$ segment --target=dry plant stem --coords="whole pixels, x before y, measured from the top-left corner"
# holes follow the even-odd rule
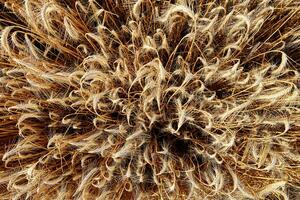
[[[287,199],[296,200],[300,198],[300,80],[300,0],[210,0],[206,1],[186,0],[88,0],[21,0],[0,0],[0,199],[100,199]]]

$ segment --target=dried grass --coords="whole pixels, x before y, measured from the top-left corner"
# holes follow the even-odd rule
[[[0,0],[0,158],[0,199],[252,199],[300,199],[300,100],[299,92],[300,48],[300,0],[219,0],[200,1],[184,0],[167,1],[145,0],[62,1],[58,0]]]

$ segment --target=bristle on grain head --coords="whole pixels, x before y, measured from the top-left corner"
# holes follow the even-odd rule
[[[300,76],[300,0],[210,0],[206,1],[186,0],[25,0],[0,0],[0,199],[67,200],[76,199],[97,200],[118,199],[126,200],[191,199],[287,199],[296,200],[300,198]]]

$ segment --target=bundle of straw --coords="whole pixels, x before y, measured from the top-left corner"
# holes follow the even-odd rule
[[[300,191],[300,0],[85,0],[0,0],[0,199],[66,200],[73,199],[126,199],[154,200],[159,199],[300,199]]]

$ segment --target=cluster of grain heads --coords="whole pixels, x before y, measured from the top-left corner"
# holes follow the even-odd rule
[[[206,1],[186,0],[24,0],[0,0],[0,199],[106,199],[293,199],[299,199],[300,187],[300,81],[300,0],[210,0]]]

